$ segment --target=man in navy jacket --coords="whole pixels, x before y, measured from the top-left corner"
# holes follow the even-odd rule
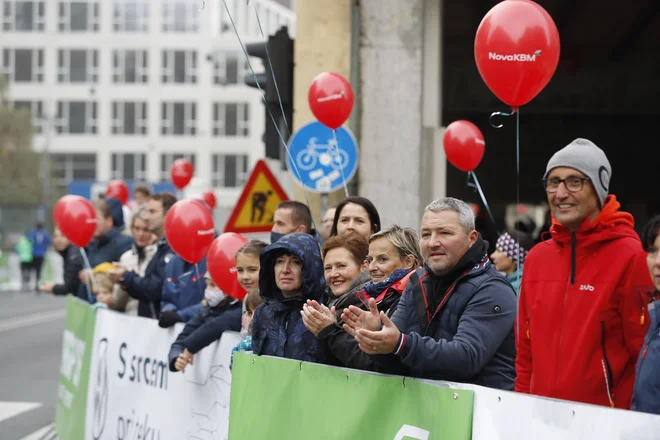
[[[382,312],[379,316],[374,300],[370,299],[370,312],[352,306],[343,313],[345,329],[356,337],[362,351],[372,355],[377,362],[402,364],[410,376],[414,377],[470,383],[505,390],[513,390],[515,377],[515,350],[514,329],[517,307],[516,294],[507,279],[498,274],[488,257],[488,245],[476,230],[473,211],[465,202],[452,198],[441,198],[428,205],[422,218],[420,244],[426,265],[412,275],[391,320]]]

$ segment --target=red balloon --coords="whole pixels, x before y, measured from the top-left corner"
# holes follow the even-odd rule
[[[238,281],[236,268],[235,257],[238,250],[248,242],[246,238],[238,234],[229,232],[221,234],[211,245],[207,258],[207,268],[211,277],[218,287],[227,295],[239,300],[242,300],[247,294]]]
[[[122,180],[117,179],[109,182],[106,190],[105,197],[107,199],[111,198],[115,198],[119,200],[122,205],[126,205],[129,199],[129,189],[126,183]]]
[[[181,258],[190,263],[197,263],[205,257],[215,235],[214,223],[210,212],[208,208],[202,204],[193,200],[183,200],[174,204],[167,213],[165,221],[165,232],[166,238],[170,246]]]
[[[348,118],[352,110],[354,102],[353,92],[351,86],[347,80],[340,75],[329,72],[323,72],[315,77],[310,87],[308,95],[308,99],[311,110],[315,117],[323,124],[332,129],[338,129]]]
[[[469,121],[460,120],[452,123],[446,128],[443,139],[443,143],[446,156],[450,163],[460,170],[467,172],[473,171],[479,164],[483,158],[485,147],[484,137],[478,127]]]
[[[532,0],[505,0],[495,6],[486,14],[477,31],[474,50],[477,67],[485,83],[500,100],[514,108],[527,104],[543,90],[552,77],[558,65],[560,54],[560,38],[556,25],[546,10]]]
[[[65,195],[60,198],[56,203],[53,210],[53,219],[55,226],[59,227],[60,219],[61,214],[64,209],[65,205],[71,200],[75,200],[77,196],[71,195]]]
[[[174,161],[171,167],[170,173],[171,175],[171,179],[176,188],[181,189],[185,188],[189,183],[192,178],[193,174],[193,167],[190,161],[183,159],[178,159]]]
[[[208,191],[204,192],[202,196],[202,199],[209,207],[212,211],[215,208],[216,204],[216,198],[213,192],[214,191]]]
[[[68,195],[59,210],[58,226],[64,236],[72,243],[76,246],[83,248],[87,246],[93,237],[97,226],[97,217],[95,208],[88,200],[80,196]]]

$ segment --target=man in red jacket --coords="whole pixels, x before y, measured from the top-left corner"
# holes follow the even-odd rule
[[[643,294],[652,285],[647,271],[637,270],[645,254],[634,228],[634,219],[630,214],[619,210],[620,206],[614,195],[608,195],[611,172],[611,166],[604,152],[589,140],[577,139],[553,155],[548,164],[543,181],[552,215],[551,239],[537,244],[526,257],[519,303],[517,330],[516,391],[549,397],[620,408],[630,408],[636,361],[648,326],[645,316]]]

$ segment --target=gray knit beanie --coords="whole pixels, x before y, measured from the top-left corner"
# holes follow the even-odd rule
[[[592,142],[586,139],[578,138],[565,147],[554,154],[548,162],[544,178],[546,178],[551,170],[558,167],[568,167],[578,170],[590,179],[599,199],[601,208],[603,206],[605,199],[608,194],[610,181],[612,172],[611,166],[604,152]]]

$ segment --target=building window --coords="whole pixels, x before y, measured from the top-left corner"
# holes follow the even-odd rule
[[[170,173],[170,169],[174,161],[178,159],[186,159],[190,161],[193,167],[193,171],[196,168],[195,155],[190,153],[184,154],[166,153],[168,154],[161,154],[161,178],[161,182],[169,182],[171,179]]]
[[[197,81],[197,51],[177,51],[169,50],[162,52],[162,81],[164,84],[171,83],[188,83],[195,84]]]
[[[113,83],[148,83],[148,52],[145,50],[113,50]]]
[[[249,116],[249,103],[213,103],[213,120],[212,122],[213,136],[242,137],[249,136],[250,117]]]
[[[147,102],[112,102],[112,135],[147,135],[148,120],[147,107]]]
[[[212,182],[212,187],[226,187],[230,188],[239,187],[243,185],[247,179],[248,175],[248,155],[225,155],[215,154],[213,157]]]
[[[192,102],[163,102],[161,106],[161,135],[196,135],[196,103]]]
[[[98,82],[99,56],[97,50],[87,49],[60,49],[58,52],[58,82],[63,83],[83,83],[87,82],[94,83]]]
[[[18,82],[43,82],[44,58],[44,49],[3,49],[3,72],[9,81]]]
[[[100,3],[82,0],[77,1],[72,0],[68,1],[59,1],[58,28],[60,32],[98,32],[99,28],[99,13]]]
[[[44,31],[45,27],[45,5],[43,0],[36,1],[32,0],[4,0],[3,5],[3,31],[27,32]]]
[[[54,176],[59,187],[64,188],[73,180],[96,180],[96,154],[50,154],[54,170]]]
[[[249,69],[249,65],[244,56],[234,52],[220,52],[210,56],[210,60],[213,64],[213,84],[223,86],[228,85],[243,84],[244,80],[247,75],[252,75]],[[260,68],[255,65],[256,61],[250,60],[256,72]]]
[[[116,32],[148,32],[149,14],[149,5],[147,0],[114,0],[113,17],[113,30]]]
[[[20,101],[18,100],[13,102],[14,108],[18,110],[25,109],[31,113],[32,119],[32,124],[34,128],[34,133],[42,133],[44,130],[44,126],[46,122],[44,117],[43,110],[43,101]]]
[[[57,101],[57,116],[55,122],[55,127],[58,134],[97,134],[97,103],[90,101]]]
[[[147,155],[143,153],[112,153],[112,179],[132,180],[143,181],[147,180]]]
[[[163,0],[162,7],[163,16],[162,29],[165,32],[197,32],[199,29],[200,5],[199,0]]]

